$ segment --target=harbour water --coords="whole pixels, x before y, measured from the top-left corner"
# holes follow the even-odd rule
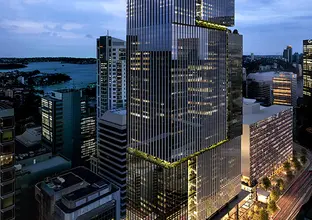
[[[61,84],[41,87],[37,87],[37,89],[41,89],[48,93],[52,91],[57,89],[70,88],[74,88],[74,87],[78,89],[87,87],[88,84],[96,82],[96,64],[72,64],[56,62],[40,62],[36,63],[29,63],[26,68],[6,70],[0,70],[0,72],[4,72],[15,71],[15,70],[27,72],[30,71],[38,70],[43,73],[64,73],[70,76],[73,80]]]

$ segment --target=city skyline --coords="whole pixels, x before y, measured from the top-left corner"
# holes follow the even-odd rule
[[[85,1],[35,0],[14,0],[8,1],[0,0],[2,9],[0,17],[0,42],[2,45],[0,57],[18,57],[51,56],[96,57],[96,48],[94,45],[94,39],[100,36],[106,35],[108,29],[110,35],[125,39],[126,25],[126,0],[101,0]],[[292,45],[294,52],[302,52],[302,40],[309,38],[312,28],[307,25],[312,14],[307,1],[301,0],[296,1],[296,5],[290,4],[289,0],[274,1],[260,0],[262,1],[240,0],[236,0],[236,22],[235,26],[244,36],[244,54],[248,55],[252,52],[257,55],[281,55],[284,48],[288,45]],[[33,13],[38,11],[42,11],[42,13]]]

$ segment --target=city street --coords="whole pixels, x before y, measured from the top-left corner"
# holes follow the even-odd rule
[[[310,164],[295,181],[294,183],[279,200],[277,204],[280,209],[274,217],[273,219],[280,220],[294,219],[296,215],[299,211],[302,205],[306,202],[307,198],[309,198],[311,194],[312,177],[312,173],[309,173],[309,169],[312,167],[312,163],[310,163]],[[307,157],[308,157],[311,162],[311,158],[312,158],[310,153],[308,153]]]

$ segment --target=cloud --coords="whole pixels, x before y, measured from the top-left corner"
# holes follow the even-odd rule
[[[84,26],[83,24],[73,23],[67,23],[63,25],[62,28],[63,29],[67,31],[73,30],[76,29],[80,29],[84,27]]]
[[[65,32],[61,31],[59,32],[53,32],[54,36],[67,39],[72,39],[81,38],[85,37],[81,34],[79,34],[71,32]]]
[[[4,20],[0,21],[0,27],[1,27],[8,30],[9,31],[17,33],[36,34],[48,31],[55,28],[58,24],[53,22],[38,22],[27,20]]]
[[[252,26],[256,25],[281,24],[292,22],[296,20],[301,19],[302,15],[308,16],[312,16],[312,12],[310,2],[305,0],[296,0],[296,4],[291,0],[238,0],[236,2],[236,20],[238,24]]]
[[[62,31],[57,29],[57,27],[61,25],[59,23],[49,22],[38,22],[27,20],[3,20],[1,21],[0,22],[0,27],[12,32],[20,34],[46,34],[53,37],[58,37],[68,39],[79,38],[83,38],[84,36],[85,35],[75,33],[68,31]],[[70,30],[77,28],[78,28],[78,24],[76,25],[70,24],[66,24],[62,26],[63,30],[65,25],[65,29]]]
[[[91,0],[89,1],[78,1],[74,3],[74,7],[78,10],[85,11],[98,12],[102,13],[109,14],[119,17],[125,17],[126,13],[126,0],[113,0],[97,1]]]
[[[49,0],[22,0],[23,3],[28,4],[35,4],[47,2]]]

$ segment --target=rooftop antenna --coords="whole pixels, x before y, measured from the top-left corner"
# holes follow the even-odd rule
[[[107,36],[109,36],[109,30],[107,30]]]

